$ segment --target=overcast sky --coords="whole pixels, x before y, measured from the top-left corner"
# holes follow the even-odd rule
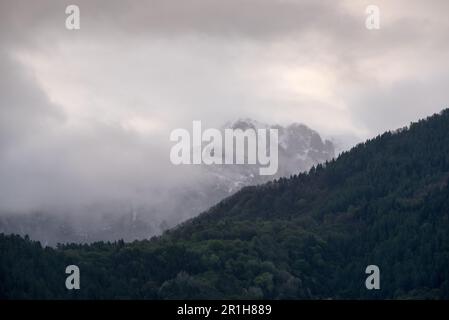
[[[449,106],[449,2],[445,0],[338,1],[334,0],[190,0],[112,1],[108,0],[46,1],[0,0],[0,210],[27,210],[45,205],[103,201],[124,198],[140,199],[160,185],[188,181],[192,170],[176,175],[168,160],[169,152],[168,138],[171,130],[181,127],[190,128],[192,120],[202,120],[208,127],[217,126],[240,117],[250,117],[260,121],[283,124],[302,122],[326,137],[336,137],[344,145],[363,140],[386,130],[396,129]],[[81,11],[81,29],[72,31],[65,29],[65,7],[76,3]],[[370,3],[380,8],[380,30],[368,30],[365,26],[366,8]]]

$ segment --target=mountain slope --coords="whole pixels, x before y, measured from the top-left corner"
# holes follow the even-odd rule
[[[4,297],[125,298],[351,298],[449,298],[449,110],[395,132],[389,132],[357,146],[337,159],[312,169],[308,174],[300,174],[255,187],[246,187],[199,216],[165,233],[162,237],[126,244],[122,242],[61,246],[57,249],[42,248],[36,243],[13,236],[1,236],[0,294]],[[64,266],[70,263],[78,265],[82,271],[82,291],[68,292],[61,288]],[[369,291],[365,287],[365,267],[372,264],[378,265],[381,273],[381,289]]]

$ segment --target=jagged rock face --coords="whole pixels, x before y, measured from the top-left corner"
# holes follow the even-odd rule
[[[232,123],[225,124],[222,129],[228,128],[245,130],[250,129],[266,129],[273,128],[278,130],[279,139],[278,143],[279,163],[277,175],[271,176],[259,176],[259,166],[246,164],[238,165],[202,165],[200,169],[201,175],[200,179],[188,187],[182,186],[174,186],[170,189],[163,191],[172,195],[172,202],[151,207],[132,207],[125,205],[120,208],[113,207],[109,204],[101,208],[86,208],[86,212],[66,214],[59,212],[32,213],[24,215],[4,214],[0,215],[0,233],[10,233],[27,234],[33,239],[39,240],[48,245],[54,245],[60,242],[90,242],[102,240],[112,240],[123,239],[127,241],[146,238],[159,234],[164,230],[174,226],[185,220],[195,216],[245,186],[263,183],[273,179],[298,173],[310,169],[313,165],[332,159],[334,155],[334,145],[329,141],[323,141],[318,133],[304,125],[295,123],[285,127],[265,124],[249,119],[240,119]]]
[[[278,172],[273,176],[263,176],[259,175],[259,166],[246,164],[238,165],[205,165],[204,168],[208,175],[215,176],[218,183],[222,185],[219,189],[232,193],[244,186],[263,183],[276,178],[287,176],[308,170],[315,164],[324,162],[333,158],[335,154],[334,145],[328,140],[323,141],[318,133],[304,125],[295,123],[285,127],[277,125],[270,125],[262,123],[249,119],[240,119],[232,123],[226,124],[223,129],[228,128],[245,130],[250,129],[277,129],[279,137],[278,146],[278,158],[279,163]]]

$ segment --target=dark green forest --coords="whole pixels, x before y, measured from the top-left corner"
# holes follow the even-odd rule
[[[14,235],[0,235],[0,299],[58,298],[70,299],[357,299],[449,299],[449,109],[440,113],[394,132],[387,132],[357,146],[330,162],[314,167],[310,171],[257,186],[245,188],[193,219],[153,239],[123,243],[63,244],[56,248],[42,247],[40,243]],[[65,287],[65,267],[71,263],[79,266],[81,273],[81,289],[68,291]],[[366,290],[365,285],[365,267],[371,263],[380,267],[380,290]]]

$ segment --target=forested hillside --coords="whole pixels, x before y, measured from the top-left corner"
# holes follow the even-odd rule
[[[42,248],[40,244],[17,236],[0,235],[0,298],[143,298],[147,299],[206,298],[264,298],[268,299],[329,298],[449,298],[449,109],[438,114],[395,132],[388,132],[356,147],[332,161],[314,168],[310,172],[282,179],[257,187],[247,187],[199,216],[157,238],[129,243],[96,243],[89,245],[65,244],[54,248]],[[81,290],[68,291],[65,287],[65,267],[70,264],[78,265],[81,271]],[[365,267],[371,263],[380,267],[381,290],[365,289]]]

